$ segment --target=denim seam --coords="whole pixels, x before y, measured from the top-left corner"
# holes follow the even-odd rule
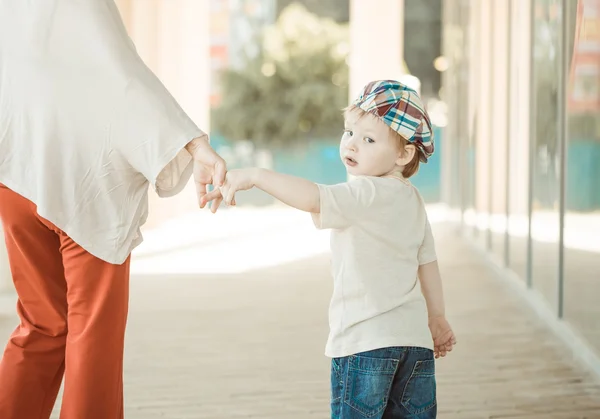
[[[344,388],[344,377],[343,370],[341,364],[339,364],[337,370],[337,375],[338,381],[342,389]],[[340,393],[340,398],[341,400],[342,396]]]

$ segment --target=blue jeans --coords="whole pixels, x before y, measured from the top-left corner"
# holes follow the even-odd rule
[[[364,352],[345,357],[332,359],[331,380],[331,419],[360,419],[364,418],[379,419],[435,419],[437,414],[435,368],[434,352],[426,348],[411,347],[391,347]]]

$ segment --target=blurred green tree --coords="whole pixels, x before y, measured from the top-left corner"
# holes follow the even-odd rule
[[[350,6],[350,0],[325,0],[327,1],[319,0],[276,0],[276,6],[278,15],[292,3],[299,3],[306,7],[311,12],[319,16],[332,18],[337,22],[349,22]]]
[[[346,61],[349,50],[347,24],[340,24],[328,18],[321,18],[309,12],[302,5],[292,4],[283,11],[275,24],[267,28],[262,36],[260,54],[247,60],[247,65],[240,70],[230,69],[222,73],[223,98],[219,107],[213,110],[212,123],[215,130],[231,140],[250,140],[258,146],[287,145],[302,144],[302,140],[337,138],[342,130],[341,109],[348,104],[348,69]]]

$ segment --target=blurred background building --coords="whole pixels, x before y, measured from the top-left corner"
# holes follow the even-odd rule
[[[341,110],[369,80],[387,78],[402,80],[420,90],[435,123],[437,153],[413,180],[429,203],[444,203],[452,220],[502,269],[505,277],[520,283],[526,296],[586,361],[600,372],[600,115],[600,0],[206,0],[116,0],[129,31],[142,57],[202,129],[210,132],[214,147],[225,157],[231,167],[258,165],[328,183],[342,182],[347,177],[337,154],[342,127]],[[147,229],[196,210],[193,185],[175,198],[162,201],[151,195],[151,212]],[[269,205],[274,202],[259,192],[251,192],[237,200],[245,205]],[[11,287],[3,247],[0,251],[0,287]]]
[[[472,237],[508,273],[519,280],[551,321],[558,319],[557,323],[582,354],[590,355],[597,369],[600,350],[600,163],[600,0],[507,0],[490,2],[475,0],[445,0],[444,5],[444,71],[441,97],[448,109],[448,124],[443,135],[445,153],[442,159],[443,199],[454,209],[464,232]]]

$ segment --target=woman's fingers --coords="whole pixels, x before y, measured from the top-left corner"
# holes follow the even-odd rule
[[[204,207],[208,202],[221,198],[221,192],[219,188],[217,188],[203,195],[201,202],[201,206]]]

